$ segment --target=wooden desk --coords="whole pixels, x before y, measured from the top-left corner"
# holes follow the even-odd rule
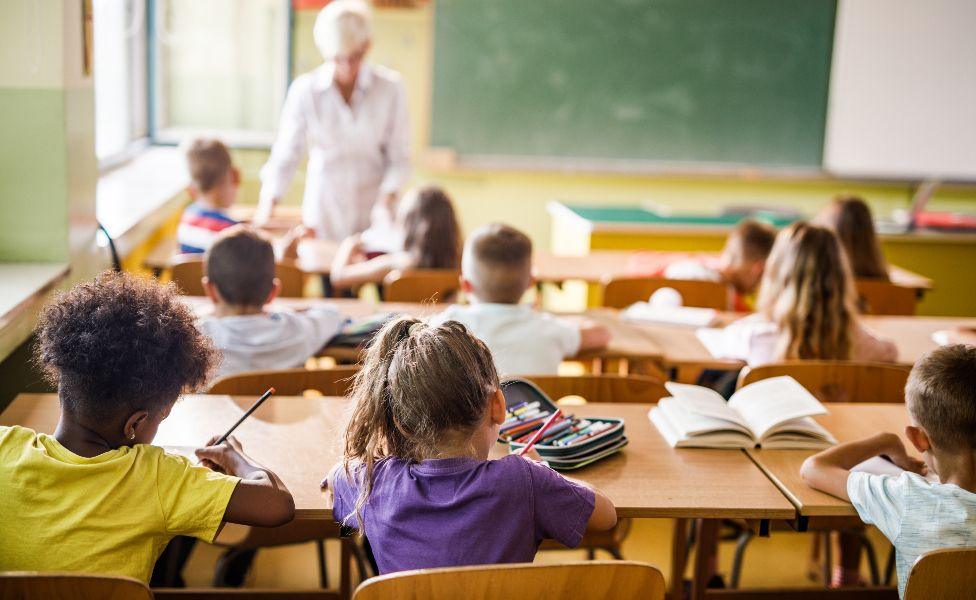
[[[694,375],[704,369],[737,369],[745,365],[742,361],[714,358],[697,338],[694,327],[627,322],[630,326],[638,329],[653,343],[663,350],[662,364],[664,368],[677,370],[681,381],[693,380]],[[934,332],[958,326],[976,327],[976,318],[890,316],[869,316],[863,316],[864,323],[879,335],[893,340],[898,348],[898,363],[912,365],[925,354],[938,347],[931,337]],[[730,322],[740,315],[725,313],[721,318],[724,323]]]
[[[796,508],[800,517],[849,517],[857,514],[850,503],[810,488],[801,478],[799,472],[803,461],[816,452],[803,450],[747,450],[747,453]],[[905,404],[872,404],[832,403],[827,405],[831,414],[815,417],[826,428],[841,442],[848,442],[868,437],[882,431],[897,433],[907,445],[908,441],[904,436],[904,427],[910,423]]]
[[[559,315],[570,320],[584,316],[605,325],[611,332],[612,338],[608,348],[597,351],[583,353],[576,357],[580,360],[611,359],[634,361],[648,361],[658,365],[662,364],[664,351],[642,328],[637,328],[619,318],[618,311],[611,309],[594,309],[581,314]],[[356,299],[280,298],[275,300],[273,305],[298,310],[319,306],[334,306],[344,315],[351,318],[360,318],[382,312],[396,312],[424,318],[444,310],[447,305],[441,304],[373,302]],[[213,307],[208,298],[196,296],[183,296],[184,301],[189,304],[198,316],[207,316]],[[358,361],[359,351],[351,348],[326,347],[322,354],[344,361]]]
[[[338,244],[325,240],[312,238],[303,240],[299,243],[297,265],[305,274],[322,275],[329,275],[333,259],[338,248]],[[144,266],[158,273],[170,267],[172,257],[178,253],[178,246],[176,238],[170,237],[162,240],[148,252],[143,262]]]
[[[625,419],[629,445],[622,453],[571,474],[602,489],[615,502],[620,517],[687,517],[763,519],[793,519],[797,511],[745,454],[737,450],[671,449],[646,417],[650,404],[591,404],[571,409],[580,416],[611,416]],[[347,398],[272,397],[238,428],[236,434],[251,457],[278,473],[295,497],[297,518],[331,519],[331,510],[318,486],[322,478],[341,457],[340,441],[349,403]],[[155,443],[162,446],[196,446],[233,424],[254,401],[253,397],[190,395],[176,403],[169,418],[160,427]],[[59,418],[59,402],[55,394],[20,394],[0,416],[0,425],[21,425],[52,434]],[[492,455],[503,456],[505,447],[497,445]]]
[[[597,285],[610,277],[624,277],[637,276],[662,269],[675,260],[694,258],[714,258],[718,253],[706,252],[637,251],[593,250],[587,254],[580,256],[559,255],[544,251],[536,251],[533,256],[534,277],[541,282],[561,283],[572,280],[580,280]],[[933,280],[893,265],[888,270],[893,284],[915,290],[920,294],[933,288]]]

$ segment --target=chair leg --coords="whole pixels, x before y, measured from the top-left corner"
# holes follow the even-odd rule
[[[892,585],[893,579],[894,579],[896,554],[895,548],[892,546],[889,552],[885,567],[884,582],[885,585]]]
[[[212,583],[213,587],[240,587],[243,583],[257,550],[249,549],[245,550],[232,548],[224,552],[217,561]]]
[[[687,564],[690,559],[690,554],[695,543],[699,521],[698,519],[692,519],[688,528],[685,549],[685,563]]]
[[[826,531],[822,533],[823,559],[823,583],[824,587],[829,588],[832,581],[832,567],[833,565],[831,532]]]
[[[587,560],[591,560],[589,561],[595,560],[595,548],[590,547],[592,548],[587,548]]]
[[[328,577],[326,555],[325,541],[321,539],[315,541],[319,575],[320,587],[324,589],[328,588]]]
[[[735,552],[730,576],[729,589],[738,589],[741,575],[741,569],[745,551],[754,536],[754,532],[750,529],[744,529],[737,539]]]
[[[864,531],[858,531],[855,534],[860,541],[864,549],[867,556],[872,585],[876,586],[880,585],[880,576],[876,553],[869,539]]]
[[[357,543],[352,545],[351,550],[353,557],[357,565],[357,569],[360,581],[364,581],[376,573],[370,574],[367,569],[367,561],[365,557],[363,548]]]
[[[604,548],[607,552],[611,554],[616,560],[624,560],[622,554],[621,549],[619,545],[613,545],[608,547]]]

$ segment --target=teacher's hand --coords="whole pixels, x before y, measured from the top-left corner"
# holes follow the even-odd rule
[[[281,198],[274,198],[269,201],[263,201],[259,203],[252,219],[252,224],[257,227],[262,227],[266,225],[273,216],[274,210],[280,199]]]

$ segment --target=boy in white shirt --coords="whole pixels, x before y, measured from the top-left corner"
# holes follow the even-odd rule
[[[976,346],[952,345],[934,350],[915,364],[906,387],[906,401],[911,423],[904,434],[924,458],[924,462],[909,456],[900,438],[893,433],[880,433],[865,440],[838,445],[806,460],[801,470],[804,480],[812,487],[852,502],[862,520],[879,528],[895,547],[899,594],[903,597],[908,574],[915,561],[924,553],[943,548],[976,546]],[[879,454],[905,470],[899,477],[849,471],[856,465]],[[930,482],[923,476],[930,471],[937,474],[939,483]]]
[[[435,325],[450,320],[459,321],[487,345],[494,358],[499,374],[505,375],[526,374],[556,374],[560,362],[581,352],[606,347],[611,335],[604,326],[586,320],[568,321],[519,303],[526,290],[533,285],[532,268],[532,242],[525,234],[505,224],[489,224],[474,231],[466,242],[462,257],[461,288],[470,301],[469,305],[454,305],[430,320]]]
[[[203,286],[214,306],[213,315],[200,320],[199,326],[223,353],[223,361],[217,373],[219,377],[250,371],[300,367],[339,332],[343,319],[338,311],[330,307],[315,308],[300,312],[282,309],[268,310],[267,305],[273,301],[280,291],[280,282],[275,277],[275,254],[271,243],[263,234],[244,226],[236,226],[221,233],[206,254]]]

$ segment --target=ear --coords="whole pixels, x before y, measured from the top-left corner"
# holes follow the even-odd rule
[[[186,187],[186,191],[192,200],[196,200],[200,195],[199,191],[195,184],[191,184]]]
[[[211,282],[207,276],[202,276],[201,282],[206,295],[214,304],[219,304],[223,302],[215,285]]]
[[[467,295],[471,294],[473,290],[473,286],[470,280],[469,280],[462,275],[459,278],[460,287],[462,292]]]
[[[909,425],[905,430],[906,436],[912,444],[919,452],[924,453],[930,450],[932,447],[930,440],[926,432],[921,427]]]
[[[132,444],[137,437],[139,428],[145,425],[149,417],[149,412],[145,410],[139,410],[130,415],[126,421],[123,428],[123,434],[126,444]]]
[[[239,169],[236,167],[231,167],[230,172],[230,181],[232,185],[236,187],[240,185],[241,177]]]
[[[272,288],[264,302],[264,304],[268,304],[272,302],[279,296],[281,289],[281,283],[278,278],[274,278]]]
[[[492,424],[499,425],[505,421],[507,412],[504,394],[500,388],[495,390],[490,400],[490,415]]]
[[[758,260],[753,263],[751,270],[754,275],[758,277],[761,276],[765,268],[766,260]]]

